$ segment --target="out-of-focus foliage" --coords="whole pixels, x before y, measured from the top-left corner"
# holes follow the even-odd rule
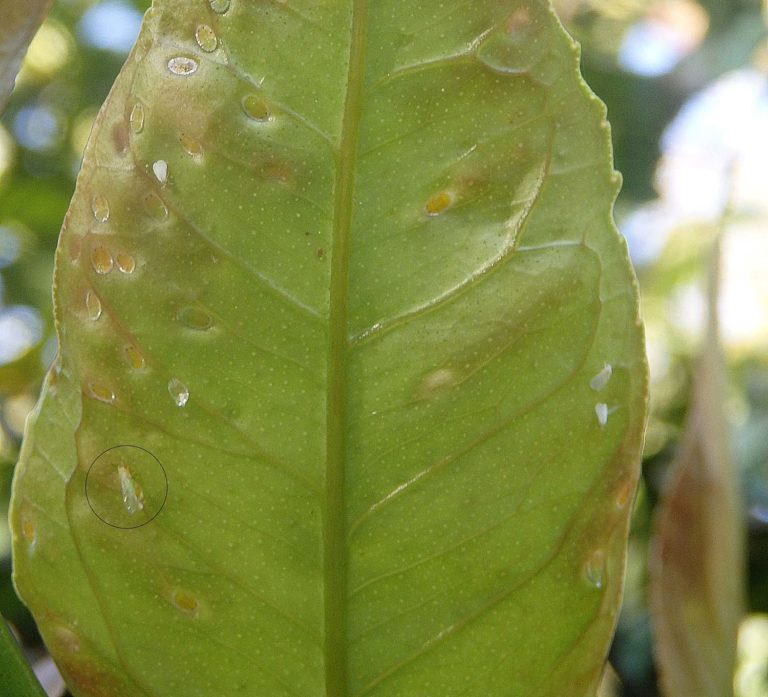
[[[650,557],[650,603],[656,656],[662,690],[665,697],[728,697],[732,695],[738,628],[744,613],[743,515],[738,476],[733,467],[724,410],[724,367],[719,335],[718,314],[720,239],[717,235],[712,245],[708,288],[707,325],[693,375],[693,384],[686,426],[657,511]]]
[[[688,405],[695,350],[703,321],[702,270],[713,222],[723,212],[720,191],[734,190],[734,214],[724,243],[721,312],[727,378],[724,408],[730,428],[734,463],[741,476],[747,514],[750,616],[740,632],[735,692],[740,697],[767,697],[768,618],[768,580],[768,276],[763,269],[768,255],[767,171],[768,103],[765,69],[768,64],[762,0],[556,0],[559,11],[583,46],[584,72],[591,86],[608,105],[618,164],[625,182],[617,213],[639,271],[652,371],[652,405],[645,459],[645,484],[637,500],[624,608],[612,654],[626,697],[658,696],[652,656],[647,600],[649,523],[670,463],[677,452]],[[57,235],[71,194],[80,154],[94,116],[115,77],[148,2],[57,0],[53,16],[39,35],[0,126],[0,275],[3,284],[0,311],[0,515],[3,511],[24,418],[34,400],[45,365],[52,357],[50,306],[51,261]],[[8,578],[7,535],[0,526],[0,609],[11,616],[30,646],[35,642],[34,628],[13,594]]]
[[[51,0],[31,0],[21,3],[5,0],[0,6],[0,16],[3,20],[0,24],[0,111],[12,90],[18,70],[28,45],[48,11]]]

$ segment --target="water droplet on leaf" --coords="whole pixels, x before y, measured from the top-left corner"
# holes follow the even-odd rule
[[[86,298],[85,299],[88,316],[93,322],[99,319],[102,313],[102,305],[99,298],[93,291],[89,290],[86,294]]]
[[[145,113],[143,105],[140,103],[136,103],[133,107],[129,118],[131,129],[136,135],[142,132],[144,128],[145,118]]]
[[[179,138],[180,144],[187,154],[195,158],[202,156],[203,150],[201,143],[192,137],[186,134],[182,134]]]
[[[202,331],[210,329],[213,325],[213,319],[208,313],[201,309],[196,307],[185,307],[178,313],[177,317],[180,322],[191,329]]]
[[[272,117],[271,112],[268,105],[262,98],[255,94],[251,94],[243,98],[242,103],[242,107],[245,114],[250,118],[259,122],[268,122]]]
[[[144,201],[147,210],[151,216],[159,220],[165,219],[168,215],[168,209],[159,195],[154,192],[151,192],[145,196]]]
[[[209,3],[212,10],[218,14],[224,14],[229,10],[231,2],[230,0],[209,0]]]
[[[130,255],[125,253],[118,253],[115,258],[116,265],[120,272],[127,274],[132,274],[136,266],[134,258]]]
[[[214,30],[208,25],[202,24],[197,27],[195,34],[196,41],[202,50],[208,52],[212,52],[217,48],[218,40]]]
[[[124,352],[126,360],[131,367],[136,370],[142,369],[145,365],[145,361],[143,356],[136,347],[132,345],[125,346]]]
[[[91,382],[88,387],[91,396],[102,402],[109,404],[113,404],[115,400],[115,395],[113,391],[100,383]]]
[[[108,221],[110,214],[110,208],[108,200],[104,196],[97,194],[92,198],[92,212],[95,219],[99,222],[104,223]]]
[[[189,390],[183,383],[176,378],[172,378],[168,384],[168,390],[177,407],[184,407],[187,403],[189,399]]]
[[[601,550],[596,550],[589,556],[584,565],[584,577],[590,585],[597,589],[602,589],[605,581],[606,567],[605,551]]]
[[[99,274],[107,274],[112,270],[114,262],[111,254],[104,246],[100,245],[94,248],[91,253],[91,263],[94,270]]]
[[[198,68],[198,62],[192,58],[184,56],[177,56],[170,59],[167,64],[168,69],[172,74],[182,76],[187,76],[196,72]]]

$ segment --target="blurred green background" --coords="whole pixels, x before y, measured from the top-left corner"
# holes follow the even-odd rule
[[[729,368],[726,409],[731,428],[733,453],[743,484],[749,565],[749,614],[740,633],[740,661],[735,682],[738,697],[768,697],[768,590],[768,142],[768,47],[763,5],[756,0],[556,0],[562,19],[582,45],[585,78],[607,105],[614,136],[616,164],[625,181],[616,212],[640,280],[652,378],[651,412],[644,462],[644,476],[633,525],[625,602],[611,657],[626,697],[658,696],[647,604],[647,557],[652,518],[666,470],[677,449],[687,409],[692,369],[706,307],[702,290],[704,256],[726,208],[730,211],[725,238],[720,312]],[[15,626],[35,657],[43,656],[33,622],[16,598],[10,582],[9,536],[5,521],[10,484],[26,416],[34,404],[44,371],[56,352],[51,310],[52,260],[58,234],[74,185],[81,155],[94,118],[132,44],[148,0],[59,0],[33,43],[0,126],[0,610]]]

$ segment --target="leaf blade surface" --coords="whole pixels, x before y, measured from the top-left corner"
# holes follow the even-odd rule
[[[93,671],[110,675],[102,694],[170,694],[353,695],[556,695],[566,686],[586,695],[597,687],[620,593],[629,499],[636,477],[644,408],[645,371],[632,275],[609,215],[616,189],[602,107],[579,82],[575,50],[544,2],[447,4],[415,8],[398,3],[166,2],[151,10],[136,48],[99,118],[59,247],[56,278],[61,354],[28,435],[13,499],[16,529],[34,519],[34,549],[17,534],[16,582],[74,687],[87,696]],[[78,581],[52,594],[33,580],[47,566]],[[609,379],[596,390],[589,383],[611,363]],[[56,637],[78,634],[78,651]],[[167,665],[184,666],[183,681],[168,672]]]

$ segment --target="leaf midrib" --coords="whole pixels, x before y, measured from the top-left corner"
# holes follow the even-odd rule
[[[325,628],[325,663],[326,697],[346,697],[348,688],[346,626],[347,562],[345,507],[346,413],[346,359],[349,346],[347,309],[349,253],[349,241],[353,209],[353,196],[364,70],[367,0],[353,0],[347,85],[335,185],[334,220],[330,282],[326,409],[326,474],[323,525]]]

